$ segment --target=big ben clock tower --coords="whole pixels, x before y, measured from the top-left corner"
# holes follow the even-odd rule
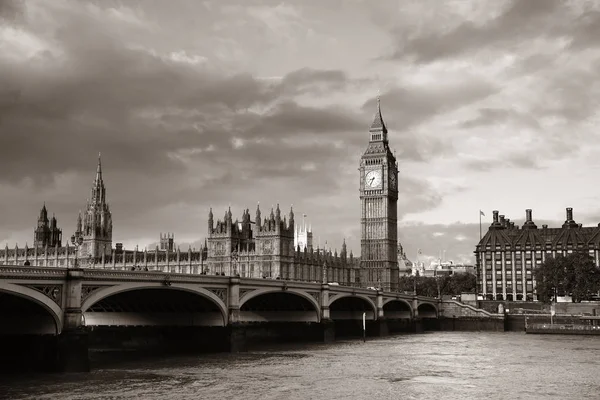
[[[369,130],[370,138],[367,149],[362,156],[360,162],[361,237],[361,283],[367,287],[379,287],[387,291],[397,291],[399,274],[397,256],[397,211],[398,189],[398,169],[396,160],[389,148],[387,130],[381,114],[380,101],[378,97],[375,117]]]

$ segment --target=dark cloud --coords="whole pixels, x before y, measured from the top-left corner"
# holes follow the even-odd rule
[[[576,50],[584,49],[588,47],[597,47],[599,43],[598,39],[600,36],[600,11],[587,9],[590,4],[583,4],[586,9],[583,15],[576,20],[574,31],[570,45],[570,48]]]
[[[558,0],[535,0],[523,1],[515,0],[499,16],[484,24],[480,24],[470,21],[465,21],[448,32],[434,33],[408,38],[404,35],[389,59],[403,59],[407,57],[414,58],[416,62],[427,63],[443,58],[454,57],[470,52],[502,46],[513,45],[514,41],[532,39],[550,32],[551,28],[562,30],[562,25],[555,12],[564,3]],[[396,38],[399,32],[395,30],[393,34]]]
[[[324,92],[330,90],[337,91],[346,87],[349,80],[345,73],[340,70],[317,70],[309,68],[303,68],[285,75],[281,83],[281,88],[286,92],[290,92],[293,94],[299,94],[308,91],[320,90]]]
[[[0,2],[0,21],[6,21],[4,22],[14,23],[22,19],[24,12],[24,1],[20,0],[4,0]]]
[[[54,32],[53,38],[64,54],[61,59],[49,57],[43,64],[18,65],[8,59],[0,61],[2,81],[0,87],[0,145],[11,152],[0,160],[0,165],[6,173],[0,177],[0,182],[15,182],[25,176],[44,182],[52,180],[52,174],[89,168],[90,157],[100,151],[105,153],[109,164],[118,169],[124,168],[157,176],[183,172],[182,166],[168,157],[169,153],[192,147],[214,145],[216,158],[223,151],[229,151],[231,136],[245,130],[243,136],[260,134],[277,140],[306,130],[317,132],[348,129],[356,126],[356,119],[342,110],[312,109],[299,106],[288,99],[265,117],[241,112],[255,106],[268,107],[283,95],[310,90],[310,86],[332,83],[339,86],[348,80],[341,71],[324,71],[304,69],[287,74],[279,84],[259,80],[248,74],[229,76],[165,59],[144,50],[126,47],[96,20],[63,16],[61,27]],[[64,158],[64,151],[72,151],[72,156]]]
[[[400,193],[398,201],[398,218],[401,219],[406,215],[433,209],[441,204],[443,197],[441,193],[433,188],[429,182],[425,180],[409,177],[401,172],[399,176],[398,188]]]
[[[397,130],[406,130],[423,122],[435,115],[446,113],[483,99],[499,91],[492,83],[481,80],[474,79],[458,83],[437,85],[396,87],[381,95],[382,110],[384,115]],[[372,99],[363,104],[363,110],[376,110],[376,99]]]
[[[540,127],[539,122],[531,115],[525,114],[511,108],[506,109],[492,108],[483,108],[478,111],[479,115],[472,119],[460,123],[461,128],[471,128],[485,126],[495,126],[511,124],[516,124],[529,127],[535,129],[539,129]]]
[[[480,172],[485,172],[500,168],[529,169],[540,169],[544,168],[543,164],[540,161],[540,157],[533,152],[519,150],[518,152],[500,153],[497,158],[483,159],[477,159],[465,161],[464,165],[467,169]]]
[[[65,233],[73,231],[77,210],[84,207],[95,171],[97,152],[102,151],[105,182],[115,224],[115,241],[158,235],[159,230],[170,230],[189,237],[205,237],[206,210],[211,206],[219,208],[230,202],[238,210],[252,206],[258,201],[273,203],[274,193],[283,193],[278,200],[283,204],[300,203],[311,193],[327,196],[348,190],[349,185],[338,177],[351,165],[354,170],[360,153],[351,146],[344,146],[344,139],[355,134],[362,138],[356,142],[366,147],[368,121],[361,121],[359,115],[341,107],[312,107],[298,104],[293,97],[299,94],[313,94],[325,90],[339,91],[353,83],[342,71],[304,68],[290,73],[279,80],[260,79],[250,74],[231,74],[214,67],[178,61],[149,47],[130,45],[107,17],[110,10],[86,8],[45,9],[52,23],[48,26],[32,25],[38,20],[25,18],[24,29],[43,34],[49,47],[25,62],[9,57],[0,57],[0,146],[3,150],[0,167],[5,172],[0,176],[2,236],[9,232],[32,226],[43,201],[55,212]],[[17,213],[12,206],[20,199]]]

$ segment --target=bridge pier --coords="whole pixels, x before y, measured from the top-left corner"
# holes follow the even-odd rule
[[[335,325],[333,321],[331,320],[323,320],[320,322],[320,326],[322,330],[322,334],[323,342],[326,343],[330,343],[335,341]]]
[[[57,338],[56,343],[56,360],[55,369],[59,372],[90,372],[90,363],[88,351],[89,347],[88,342],[88,332],[79,331],[69,331],[61,333]]]
[[[389,334],[389,330],[387,321],[385,318],[381,317],[381,318],[374,321],[370,324],[370,328],[369,336],[376,337],[381,337],[388,336]]]
[[[247,328],[240,324],[231,324],[227,329],[228,331],[226,336],[225,334],[225,340],[227,341],[225,344],[226,351],[233,353],[245,352],[247,349]]]
[[[82,281],[84,272],[82,269],[70,269],[67,274],[65,293],[66,292],[64,319],[62,332],[58,335],[56,343],[56,368],[61,372],[90,372],[90,367],[89,354],[88,333],[83,330],[83,314],[81,308]]]

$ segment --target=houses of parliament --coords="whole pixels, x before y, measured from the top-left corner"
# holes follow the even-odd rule
[[[381,288],[385,290],[396,290],[398,281],[397,206],[398,194],[398,164],[388,144],[388,131],[383,119],[378,98],[376,113],[369,130],[367,147],[359,161],[359,182],[361,210],[361,257],[355,257],[348,251],[344,239],[340,252],[314,248],[311,228],[304,223],[298,225],[292,208],[284,215],[279,205],[264,213],[258,205],[252,215],[249,209],[243,210],[241,218],[234,219],[230,208],[219,218],[215,217],[211,208],[208,216],[207,237],[200,249],[180,250],[175,244],[173,234],[160,235],[160,244],[151,250],[125,249],[119,242],[113,247],[112,232],[113,224],[102,174],[102,163],[99,155],[96,173],[84,212],[79,214],[73,235],[65,239],[54,215],[49,221],[46,204],[42,207],[34,233],[33,246],[0,250],[0,265],[25,265],[51,267],[89,267],[220,275],[273,279],[286,279],[319,282],[336,282],[343,285]]]

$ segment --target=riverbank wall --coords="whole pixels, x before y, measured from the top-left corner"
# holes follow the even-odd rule
[[[495,313],[476,307],[473,305],[451,300],[444,300],[440,302],[439,318],[437,320],[438,330],[443,331],[492,331],[501,332],[505,330],[505,315],[502,313]]]

